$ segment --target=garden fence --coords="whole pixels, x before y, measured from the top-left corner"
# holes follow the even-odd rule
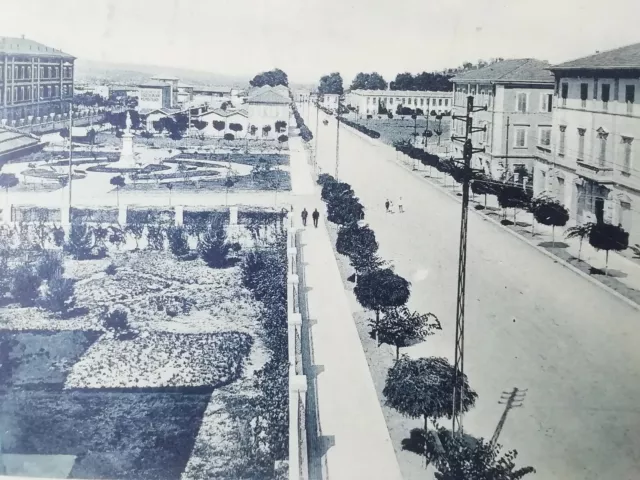
[[[287,245],[288,267],[288,289],[287,293],[288,311],[288,337],[289,373],[289,480],[308,480],[308,472],[307,443],[306,426],[306,401],[307,381],[303,371],[302,354],[302,316],[300,312],[300,304],[299,275],[301,266],[298,260],[298,249],[299,241],[293,215],[290,212],[287,216],[288,236]]]

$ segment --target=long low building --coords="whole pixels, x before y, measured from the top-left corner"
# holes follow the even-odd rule
[[[353,107],[359,115],[374,115],[386,111],[390,112],[395,114],[399,106],[409,108],[413,110],[420,109],[425,113],[434,111],[439,114],[451,111],[453,102],[453,92],[429,91],[372,90],[353,90],[346,94],[345,100],[347,105]]]
[[[15,130],[4,128],[0,128],[0,169],[5,162],[7,162],[43,148],[46,143],[41,143],[39,138],[34,135],[26,134]]]

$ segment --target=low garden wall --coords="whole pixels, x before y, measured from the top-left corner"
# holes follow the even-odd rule
[[[288,263],[288,289],[287,293],[288,313],[288,341],[289,367],[289,480],[307,480],[308,474],[307,440],[306,427],[306,402],[307,380],[303,370],[302,355],[302,317],[300,311],[299,273],[302,267],[299,263],[297,253],[299,245],[299,239],[296,226],[294,227],[293,217],[291,213],[287,214],[288,237],[288,247],[287,251]]]

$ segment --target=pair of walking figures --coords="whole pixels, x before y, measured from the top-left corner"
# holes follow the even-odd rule
[[[317,208],[313,211],[312,216],[314,227],[318,228],[318,222],[320,214],[319,214]],[[306,227],[308,215],[308,211],[304,208],[301,213],[302,222],[304,227]]]

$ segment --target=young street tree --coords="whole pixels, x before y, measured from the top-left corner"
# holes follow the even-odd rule
[[[365,308],[374,311],[376,316],[374,327],[374,333],[377,341],[380,312],[385,309],[393,307],[399,307],[403,305],[408,301],[410,294],[410,283],[402,277],[396,274],[389,268],[385,268],[365,273],[361,275],[354,289],[354,293],[359,303]]]
[[[117,197],[117,205],[119,208],[119,190],[120,188],[125,186],[125,178],[121,175],[117,175],[119,176],[115,176],[110,179],[110,184],[116,187]]]
[[[569,213],[567,209],[555,199],[543,196],[533,200],[531,204],[531,211],[535,221],[544,225],[552,226],[552,246],[555,246],[555,226],[565,226],[569,219]]]
[[[18,185],[19,181],[15,174],[9,173],[0,173],[0,188],[3,188],[5,191],[5,203],[9,204],[8,203],[8,189]]]
[[[413,360],[404,355],[389,369],[383,392],[386,405],[411,418],[422,418],[424,423],[424,437],[428,439],[428,418],[434,423],[441,418],[452,418],[453,413],[454,367],[444,358],[432,357]],[[460,386],[464,388],[464,399],[456,397],[458,402],[457,409],[461,412],[466,412],[475,405],[477,394],[470,387],[465,374],[459,377]],[[425,448],[425,455],[428,461],[429,453]]]
[[[566,238],[579,238],[579,245],[578,260],[582,259],[581,258],[581,252],[582,246],[584,239],[589,237],[590,231],[593,225],[592,223],[587,223],[571,227],[566,230]]]
[[[519,186],[505,184],[500,187],[497,195],[498,197],[498,202],[501,208],[503,208],[505,219],[506,217],[506,208],[513,208],[513,222],[515,225],[516,219],[517,209],[526,207],[530,204],[530,200],[527,194],[523,188]]]
[[[529,474],[537,472],[532,466],[516,468],[515,461],[517,457],[517,451],[513,450],[501,455],[500,450],[501,446],[482,439],[472,439],[463,435],[452,435],[448,432],[444,432],[439,435],[444,453],[436,458],[436,464],[437,471],[434,475],[437,480],[456,480],[467,479],[490,480],[520,480]]]
[[[441,330],[441,325],[437,317],[433,313],[421,314],[417,312],[412,312],[405,306],[401,306],[385,310],[381,320],[377,326],[379,343],[383,343],[393,345],[396,350],[396,360],[398,360],[400,355],[400,348],[408,346],[413,342],[423,341],[426,337],[434,334],[436,330]],[[376,328],[372,321],[372,327]]]
[[[605,275],[607,275],[608,265],[609,251],[622,251],[629,247],[629,233],[625,231],[622,227],[602,222],[599,222],[592,225],[589,232],[589,244],[597,250],[605,250],[606,254]]]

